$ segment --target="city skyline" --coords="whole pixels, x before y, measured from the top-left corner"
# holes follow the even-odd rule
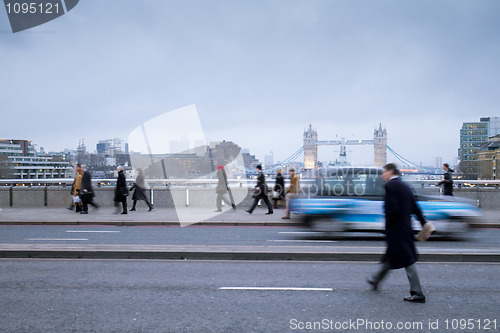
[[[123,145],[128,145],[128,141],[121,138],[105,139],[101,138],[89,143],[86,138],[79,138],[76,147],[67,147],[60,149],[51,149],[41,143],[36,142],[27,138],[2,138],[0,139],[26,140],[32,142],[33,146],[38,152],[43,154],[52,153],[57,153],[69,151],[76,152],[84,144],[88,153],[99,154],[99,150],[98,145],[106,141],[120,140]],[[183,151],[188,151],[191,143],[199,147],[203,142],[199,140],[189,140],[189,138],[183,135],[178,138],[180,140],[167,140],[170,147],[170,152],[165,151],[164,153],[179,153]],[[373,165],[373,161],[362,163],[353,162],[352,156],[358,156],[364,153],[373,155],[373,145],[368,147],[364,146],[353,147],[347,145],[347,161],[352,165]],[[334,148],[325,149],[318,145],[318,161],[324,163],[339,161],[340,146],[334,146]],[[436,168],[444,162],[442,156],[436,156],[430,158],[428,164],[420,161],[415,164],[425,167],[429,167]],[[255,156],[264,163],[269,154],[273,155],[274,163],[280,163],[284,159],[278,159],[274,160],[274,151],[272,147],[261,156],[252,152],[251,148],[242,147],[243,150],[249,150],[249,153]],[[405,165],[389,151],[387,152],[388,160],[401,166]],[[457,154],[454,159],[447,162],[451,165],[455,165],[455,163],[460,156]],[[338,135],[328,140],[334,140],[347,139],[347,137],[340,137]],[[234,140],[226,139],[219,141],[212,141],[207,143],[224,141],[235,142]],[[303,152],[296,161],[303,162]],[[182,147],[186,149],[172,149],[172,145]],[[362,138],[353,138],[355,141]],[[436,163],[436,159],[441,162]],[[367,136],[362,139],[367,139]],[[318,138],[320,141],[322,138]],[[134,153],[133,149],[131,152]]]
[[[7,20],[0,22],[1,59],[5,65],[5,79],[0,84],[3,117],[0,138],[28,138],[48,150],[74,149],[80,137],[93,146],[102,138],[125,138],[140,124],[168,111],[195,103],[207,142],[229,140],[247,148],[261,160],[272,150],[276,161],[286,159],[302,146],[302,132],[311,124],[316,129],[320,140],[349,139],[370,139],[374,130],[381,123],[388,133],[388,145],[404,157],[418,164],[433,165],[436,157],[453,164],[457,158],[462,123],[499,114],[500,97],[496,92],[500,75],[500,35],[500,4],[496,1],[467,2],[445,1],[400,2],[394,1],[256,1],[235,3],[230,1],[145,2],[138,8],[136,2],[111,0],[104,3],[90,0],[81,3],[63,17],[27,31],[12,34]],[[368,164],[374,159],[371,147],[355,147],[350,151],[354,164]],[[320,147],[319,160],[335,160],[338,152]],[[396,160],[389,154],[388,161]]]
[[[106,139],[100,139],[94,144],[88,144],[85,138],[80,138],[76,147],[72,148],[65,148],[61,150],[48,149],[43,145],[28,139],[19,139],[25,140],[30,143],[36,153],[40,155],[46,155],[66,153],[73,153],[76,157],[80,151],[90,154],[112,156],[116,153],[129,155],[142,155],[146,156],[150,154],[143,151],[136,151],[132,150],[127,154],[128,148],[128,142],[120,138]],[[156,156],[167,155],[172,155],[186,153],[190,154],[195,153],[201,148],[206,147],[202,141],[198,140],[190,140],[186,137],[181,137],[181,140],[169,140],[166,146],[168,146],[167,151],[158,151],[152,154]],[[326,165],[331,162],[342,163],[342,159],[339,155],[341,151],[340,145],[335,145],[326,152],[321,153],[321,149],[325,150],[323,145],[323,149],[320,143],[318,146],[318,162]],[[268,151],[264,156],[260,157],[253,153],[249,148],[241,147],[241,151],[254,156],[266,167],[272,165],[281,164],[284,160],[274,160],[274,150]],[[354,147],[347,144],[347,163],[351,165],[361,165],[352,162],[350,158],[353,152],[351,149],[359,149],[367,151],[373,155],[373,145],[361,146]],[[102,144],[109,141],[119,141],[122,145],[117,149],[113,148],[109,151],[99,151],[103,149]],[[302,152],[289,163],[304,163],[304,153]],[[223,142],[235,143],[231,140],[222,140],[218,141],[207,142],[207,146],[213,147]],[[428,165],[421,165],[424,167],[433,167],[437,168],[435,159],[443,160],[441,157],[435,157],[433,163]],[[331,156],[331,159],[322,159],[321,156]],[[11,138],[0,138],[4,140],[20,140]],[[400,166],[407,165],[400,161],[398,162]],[[333,141],[342,141],[338,137]],[[373,163],[369,163],[365,166],[373,166]],[[390,150],[386,153],[390,156]],[[179,149],[179,147],[184,147],[184,149]]]

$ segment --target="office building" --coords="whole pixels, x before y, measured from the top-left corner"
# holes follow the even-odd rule
[[[96,151],[98,155],[102,155],[106,157],[115,157],[119,154],[128,154],[128,144],[124,143],[124,141],[118,138],[113,139],[101,140],[96,144]]]
[[[463,123],[462,129],[460,131],[460,147],[459,151],[460,159],[460,164],[459,169],[465,179],[472,179],[470,180],[478,179],[478,154],[482,146],[486,144],[490,138],[500,133],[500,117],[482,117],[479,122],[469,122]]]
[[[434,162],[434,168],[438,169],[442,168],[443,162],[442,157],[435,157]]]
[[[493,180],[500,179],[500,170],[497,166],[497,162],[500,162],[500,134],[494,136],[490,138],[489,142],[483,145],[478,153],[478,180]]]
[[[0,178],[27,179],[40,179],[63,178],[68,178],[72,176],[73,168],[66,159],[66,155],[62,155],[37,154],[31,141],[25,140],[20,140],[0,139]]]
[[[264,156],[264,164],[266,168],[268,168],[274,165],[274,154],[271,150],[269,154]]]
[[[31,141],[24,140],[0,139],[0,154],[11,156],[35,156],[35,149]]]

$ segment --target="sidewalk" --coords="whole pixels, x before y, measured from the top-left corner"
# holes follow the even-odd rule
[[[96,209],[89,207],[89,214],[84,215],[76,213],[65,208],[3,208],[0,212],[0,224],[11,224],[22,225],[26,224],[69,225],[152,225],[180,225],[178,216],[183,216],[183,225],[212,225],[216,224],[242,226],[254,225],[264,226],[268,225],[279,226],[290,226],[298,223],[291,220],[283,220],[284,209],[276,209],[272,215],[265,215],[267,208],[257,207],[252,214],[248,214],[243,208],[239,208],[235,211],[226,207],[222,213],[215,213],[214,209],[196,208],[189,207],[177,212],[172,208],[161,208],[148,212],[146,207],[137,208],[139,210],[124,215],[115,213],[115,209],[108,207]]]

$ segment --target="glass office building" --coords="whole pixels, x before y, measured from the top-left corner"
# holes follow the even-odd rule
[[[482,117],[479,122],[471,122],[463,123],[462,129],[460,131],[460,169],[465,179],[478,179],[478,156],[481,146],[488,142],[490,137],[500,134],[500,117]]]

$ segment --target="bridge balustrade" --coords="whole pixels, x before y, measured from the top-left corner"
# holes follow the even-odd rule
[[[0,207],[65,207],[71,203],[70,189],[73,179],[62,179],[0,180]],[[197,207],[214,207],[216,195],[215,190],[218,181],[214,179],[147,179],[151,187],[149,191],[150,199],[156,207],[169,207],[173,205],[173,197],[177,202],[183,202],[186,206]],[[469,199],[475,201],[479,207],[486,209],[498,209],[500,198],[500,180],[455,180],[455,196]],[[116,179],[93,179],[97,202],[105,206],[112,206]],[[228,179],[230,189],[241,197],[247,196],[242,205],[250,204],[252,192],[250,188],[256,184],[255,179]],[[442,187],[435,187],[436,180],[413,180],[408,182],[415,190],[417,194],[442,195]],[[313,179],[301,179],[301,196],[312,197],[318,193],[318,189]],[[274,185],[274,179],[269,178],[267,181],[270,191]],[[134,179],[127,179],[129,186],[133,183]],[[287,179],[285,185],[290,185]]]

